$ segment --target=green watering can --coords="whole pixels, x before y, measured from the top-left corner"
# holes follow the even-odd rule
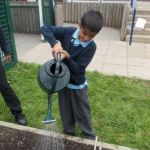
[[[43,64],[40,69],[38,73],[38,83],[41,88],[48,94],[48,114],[43,123],[47,124],[55,122],[55,118],[54,120],[51,114],[51,104],[52,106],[51,96],[52,94],[59,91],[65,87],[69,82],[70,78],[70,73],[68,68],[61,60],[61,54],[59,53],[57,53],[55,57],[51,60]]]

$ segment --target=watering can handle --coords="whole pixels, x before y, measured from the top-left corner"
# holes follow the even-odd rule
[[[55,71],[55,75],[58,75],[59,74],[59,70],[61,61],[61,53],[56,53],[55,58],[56,64]]]

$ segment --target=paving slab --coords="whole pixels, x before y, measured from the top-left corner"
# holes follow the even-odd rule
[[[116,75],[127,76],[127,66],[126,65],[122,65],[112,64],[105,63],[103,66],[102,72],[109,75],[113,75],[111,74]]]
[[[47,43],[41,43],[39,44],[33,48],[29,51],[25,53],[17,59],[19,59],[19,61],[23,62],[34,63],[38,64],[42,64],[49,60],[53,58],[51,53],[49,44]]]
[[[23,54],[28,52],[29,51],[33,48],[35,47],[41,42],[40,37],[38,34],[23,34],[25,33],[18,34],[20,33],[15,33],[15,41],[17,53],[17,56],[20,58]]]

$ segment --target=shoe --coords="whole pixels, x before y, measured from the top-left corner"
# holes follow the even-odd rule
[[[16,113],[15,118],[19,125],[23,125],[26,126],[27,122],[26,117],[25,119],[25,115],[21,114],[17,114]]]
[[[84,138],[86,139],[95,140],[96,138],[96,136],[94,132],[89,132],[87,133],[83,132]]]

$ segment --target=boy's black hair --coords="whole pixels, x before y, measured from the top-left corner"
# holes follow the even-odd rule
[[[92,32],[98,33],[101,29],[103,25],[103,18],[102,14],[98,11],[92,10],[88,10],[90,11],[85,12],[82,17],[81,20],[81,25],[83,28],[87,28],[88,29]]]

